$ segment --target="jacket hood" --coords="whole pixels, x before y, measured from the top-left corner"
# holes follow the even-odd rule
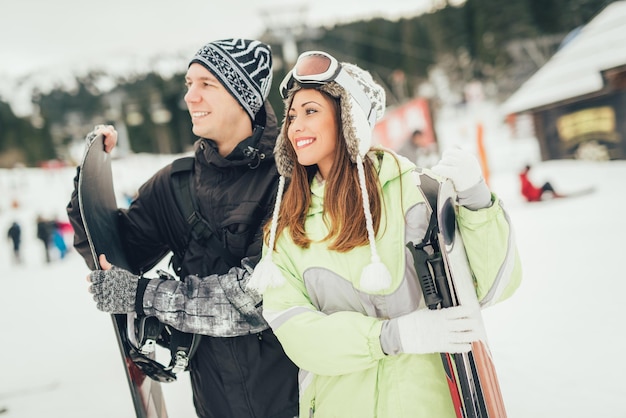
[[[217,146],[211,139],[203,138],[198,139],[194,145],[194,151],[197,160],[203,164],[208,164],[224,168],[235,166],[249,165],[252,168],[257,168],[259,164],[263,164],[274,161],[274,149],[276,138],[278,134],[277,119],[274,110],[269,102],[265,101],[264,105],[255,117],[253,134],[239,143],[235,148],[228,156],[222,157],[218,152]]]

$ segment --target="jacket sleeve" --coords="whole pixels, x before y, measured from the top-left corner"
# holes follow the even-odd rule
[[[154,267],[170,250],[168,236],[175,228],[172,223],[176,218],[169,211],[174,200],[171,189],[169,174],[171,166],[168,165],[160,170],[140,187],[136,196],[127,209],[120,209],[118,226],[127,259],[135,274],[142,274]]]
[[[137,198],[133,201],[128,209],[119,209],[119,220],[118,227],[125,254],[129,263],[132,267],[131,271],[136,274],[140,274],[150,269],[160,261],[169,251],[161,229],[157,226],[159,221],[166,216],[159,212],[163,205],[159,204],[160,194],[167,193],[170,189],[164,189],[160,184],[167,175],[167,169],[162,169],[141,187]],[[74,189],[66,209],[70,222],[74,230],[74,247],[84,259],[90,269],[96,270],[83,224],[77,194],[80,169],[78,167],[74,182]]]
[[[514,230],[508,215],[498,198],[492,194],[492,206],[475,211],[459,206],[458,220],[459,230],[464,242],[467,255],[475,280],[478,299],[482,307],[490,306],[511,296],[520,285],[522,272],[520,260],[515,240]]]
[[[217,337],[229,337],[259,332],[269,328],[261,312],[261,296],[255,292],[245,289],[253,269],[248,259],[244,259],[241,266],[231,268],[228,273],[220,275],[216,274],[204,277],[188,276],[182,280],[151,279],[146,287],[142,297],[143,314],[155,316],[162,322],[184,332],[201,334]]]
[[[263,294],[263,314],[279,339],[286,353],[294,363],[303,369],[319,375],[340,375],[374,367],[385,355],[382,350],[380,340],[382,320],[354,312],[344,311],[326,314],[316,309],[309,297],[303,281],[295,274],[294,263],[285,255],[285,251],[279,247],[273,254],[273,261],[281,271],[286,280],[282,286],[267,288]]]

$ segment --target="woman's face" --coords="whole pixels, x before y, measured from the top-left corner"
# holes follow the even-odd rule
[[[297,155],[298,163],[304,166],[317,165],[322,178],[327,178],[332,166],[337,145],[338,135],[338,129],[335,103],[331,98],[314,89],[301,89],[296,92],[287,116],[288,124],[287,136]]]

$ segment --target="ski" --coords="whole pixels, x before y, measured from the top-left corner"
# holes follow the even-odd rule
[[[117,231],[117,203],[114,190],[110,155],[104,151],[103,135],[99,135],[91,142],[87,144],[81,164],[77,191],[81,215],[95,265],[99,267],[99,254],[105,254],[110,262],[119,267],[129,269]],[[167,418],[167,413],[160,383],[150,378],[149,362],[130,342],[129,329],[134,330],[133,315],[112,314],[113,326],[123,363],[135,412],[137,418]],[[170,381],[167,379],[159,381]]]
[[[429,309],[438,309],[461,305],[479,308],[473,279],[463,242],[456,223],[456,193],[450,181],[441,182],[421,172],[419,176],[420,189],[431,210],[431,219],[426,235],[422,243],[415,245],[411,242],[407,245],[413,256],[416,269],[426,304]],[[457,418],[506,418],[506,412],[495,368],[486,341],[477,341],[472,344],[472,350],[468,353],[441,353],[442,361]]]
[[[553,194],[553,198],[555,199],[568,198],[584,196],[590,194],[594,193],[596,189],[595,186],[590,186],[576,190],[570,191],[565,193],[561,193]]]

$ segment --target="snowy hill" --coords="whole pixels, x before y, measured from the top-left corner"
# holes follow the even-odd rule
[[[484,312],[491,347],[510,418],[596,417],[617,418],[625,416],[622,400],[626,392],[622,377],[626,375],[626,364],[618,360],[626,348],[622,322],[626,319],[622,302],[626,287],[623,277],[621,240],[626,227],[621,204],[625,202],[626,161],[603,162],[561,161],[536,162],[531,177],[537,182],[548,180],[559,190],[570,191],[589,185],[596,185],[596,193],[579,197],[531,204],[523,202],[518,193],[517,169],[527,156],[519,153],[526,147],[519,143],[514,148],[510,143],[494,157],[490,182],[493,190],[503,199],[513,221],[524,270],[523,284],[512,298]],[[43,257],[43,247],[35,236],[35,216],[40,214],[50,217],[64,217],[64,209],[72,190],[73,167],[54,171],[37,169],[0,170],[0,226],[6,231],[13,220],[18,220],[23,226],[23,254],[28,260],[18,267],[12,263],[8,239],[0,243],[0,329],[3,333],[0,351],[3,368],[0,383],[0,409],[2,418],[50,417],[69,418],[131,417],[133,413],[109,317],[97,310],[87,291],[86,275],[88,271],[82,259],[72,251],[65,259],[46,264]],[[119,193],[130,192],[173,157],[137,155],[116,161],[114,167]],[[170,418],[194,417],[188,380],[185,373],[177,383],[164,385]],[[11,201],[19,200],[19,208],[12,208]]]

